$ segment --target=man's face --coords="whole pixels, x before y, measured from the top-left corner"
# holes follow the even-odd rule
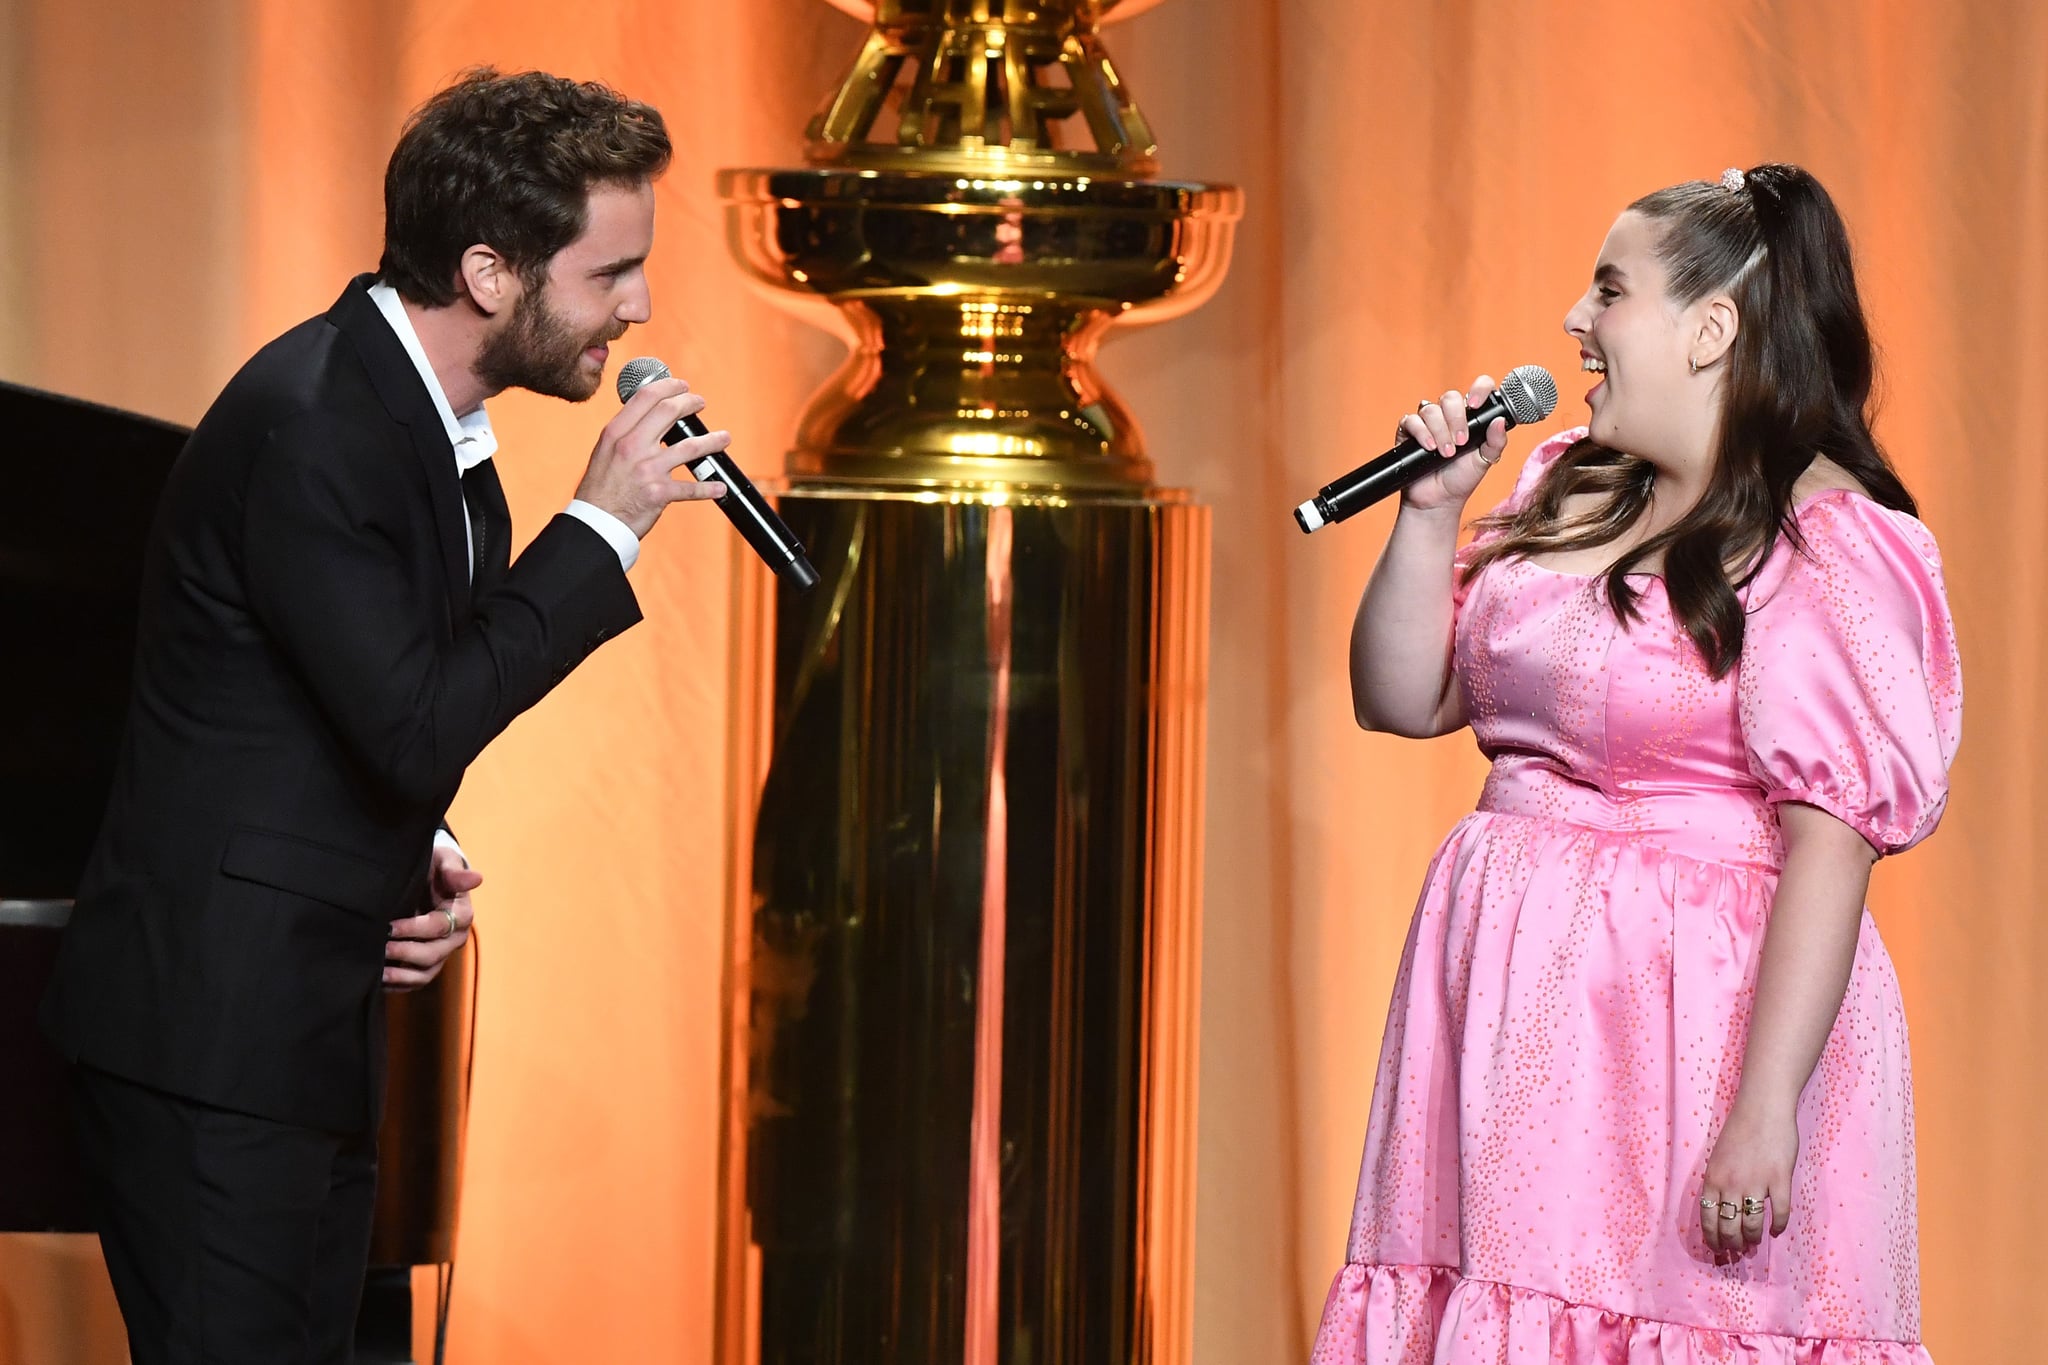
[[[515,387],[578,402],[591,398],[601,384],[610,342],[618,339],[631,324],[645,322],[652,313],[644,266],[653,240],[654,200],[651,183],[641,182],[629,186],[600,185],[589,191],[586,230],[550,260],[541,285],[521,293],[503,324],[487,339],[476,365],[477,376],[492,392]]]

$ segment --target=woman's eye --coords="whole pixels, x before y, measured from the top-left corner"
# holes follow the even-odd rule
[[[1620,296],[1620,291],[1612,286],[1602,286],[1597,291],[1600,298],[1604,301],[1610,302]]]

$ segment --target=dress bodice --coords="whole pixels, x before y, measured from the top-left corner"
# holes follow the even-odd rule
[[[1933,538],[1918,521],[1845,489],[1809,497],[1794,513],[1802,545],[1781,538],[1761,573],[1742,591],[1746,633],[1738,666],[1716,680],[1675,618],[1659,577],[1639,576],[1639,619],[1624,625],[1607,603],[1604,576],[1563,573],[1520,559],[1496,560],[1459,588],[1453,666],[1475,737],[1494,765],[1480,806],[1634,832],[1711,861],[1777,867],[1783,858],[1773,806],[1786,799],[1817,805],[1857,828],[1882,852],[1896,851],[1924,837],[1940,815],[1960,725],[1960,671]],[[1529,496],[1545,468],[1579,436],[1571,431],[1535,451],[1507,507]]]

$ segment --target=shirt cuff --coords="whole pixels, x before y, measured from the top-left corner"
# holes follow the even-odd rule
[[[459,844],[447,829],[437,828],[434,835],[433,844],[434,849],[447,848],[452,850],[461,858],[467,867],[468,861]]]
[[[567,514],[582,521],[604,538],[617,554],[623,571],[630,571],[636,562],[640,551],[640,541],[633,531],[616,517],[603,509],[580,499],[570,501],[566,509]]]

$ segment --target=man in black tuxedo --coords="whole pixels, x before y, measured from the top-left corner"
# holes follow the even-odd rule
[[[514,561],[484,399],[514,385],[580,402],[599,388],[610,343],[651,312],[644,265],[653,241],[653,182],[671,151],[659,113],[595,84],[480,71],[414,113],[386,172],[386,246],[378,275],[355,279],[330,310],[272,341],[234,377],[194,431],[165,491],[147,554],[134,689],[115,783],[43,1016],[71,1063],[81,1151],[95,1183],[102,1240],[136,1362],[346,1362],[367,1255],[383,1065],[381,990],[423,985],[467,939],[477,882],[441,822],[471,759],[605,640],[640,619],[625,570],[666,505],[724,491],[673,477],[673,469],[725,446],[724,432],[664,448],[659,439],[703,401],[674,379],[645,385],[603,429],[575,497]]]

